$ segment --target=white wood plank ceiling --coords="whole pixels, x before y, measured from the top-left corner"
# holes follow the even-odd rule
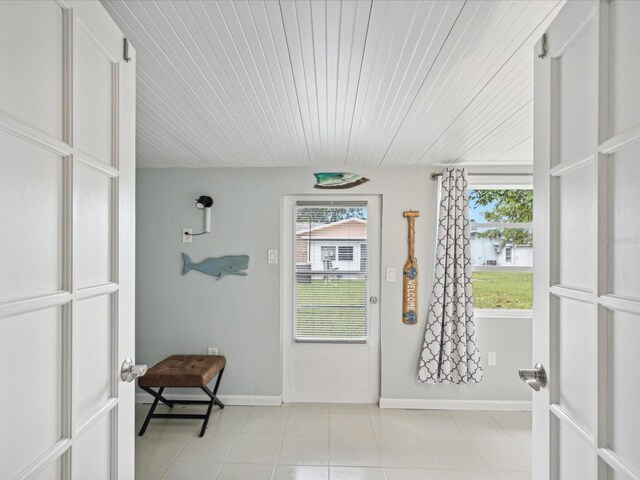
[[[138,52],[137,156],[140,167],[275,166],[322,166],[466,164],[528,164],[532,162],[532,69],[534,44],[563,4],[560,0],[536,1],[282,0],[163,1],[101,0]]]

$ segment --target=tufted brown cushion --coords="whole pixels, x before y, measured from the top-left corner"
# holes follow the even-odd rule
[[[138,385],[141,387],[204,387],[226,366],[226,360],[224,356],[214,355],[173,355],[150,368],[144,376],[138,378]]]

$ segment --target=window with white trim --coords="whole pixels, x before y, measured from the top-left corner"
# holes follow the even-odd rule
[[[347,246],[338,246],[338,260],[341,261],[353,261],[354,257],[354,247],[351,245]]]
[[[366,271],[367,269],[368,251],[368,247],[366,243],[364,243],[360,245],[360,270],[362,271]]]
[[[368,272],[367,253],[367,202],[309,202],[299,201],[296,206],[294,293],[294,339],[298,342],[324,342],[363,343],[367,342],[368,328],[367,276]]]
[[[336,259],[336,247],[334,246],[320,246],[321,257],[323,262],[330,261],[335,261]]]
[[[531,186],[487,186],[471,185],[469,189],[469,215],[471,226],[471,238],[470,253],[473,273],[474,303],[476,310],[531,310],[533,299],[533,192]]]

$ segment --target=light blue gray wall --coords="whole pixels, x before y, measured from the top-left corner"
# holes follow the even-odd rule
[[[313,189],[314,179],[310,168],[248,169],[138,169],[137,180],[137,362],[152,364],[173,353],[205,353],[208,346],[218,347],[229,361],[220,393],[231,395],[280,395],[282,390],[280,318],[280,266],[267,264],[267,249],[280,249],[280,224],[282,197],[288,194],[317,194],[322,191]],[[381,318],[381,395],[384,399],[530,400],[530,390],[517,379],[517,368],[531,364],[531,319],[478,319],[478,334],[486,375],[481,384],[464,387],[422,385],[416,380],[417,362],[425,328],[424,312],[417,326],[406,326],[401,322],[402,284],[382,282],[380,296]],[[372,181],[346,193],[382,194],[382,269],[393,267],[400,271],[406,259],[406,220],[402,216],[403,210],[418,209],[422,213],[416,224],[416,253],[421,270],[421,311],[425,312],[430,289],[435,238],[436,182],[430,181],[426,168],[354,168]],[[196,261],[206,258],[234,254],[247,254],[251,257],[248,277],[231,276],[218,281],[195,271],[181,277],[181,252],[186,252]],[[182,244],[180,240],[183,226],[199,232],[203,214],[194,207],[194,199],[201,194],[209,194],[215,199],[212,214],[212,233],[194,239],[193,244]],[[498,366],[486,367],[486,351],[497,351]]]

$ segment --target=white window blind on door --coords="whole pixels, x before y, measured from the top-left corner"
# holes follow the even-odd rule
[[[294,337],[296,341],[309,342],[347,342],[362,343],[367,341],[367,202],[297,202],[296,208],[295,255],[295,282]]]

